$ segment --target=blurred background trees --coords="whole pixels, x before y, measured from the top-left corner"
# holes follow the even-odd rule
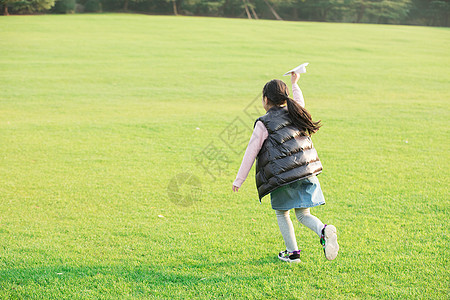
[[[151,14],[188,15],[261,19],[294,20],[301,20],[331,22],[342,22],[396,24],[425,25],[432,26],[449,26],[450,0],[55,0],[15,0],[0,0],[3,14],[14,13],[21,14],[47,11],[55,13],[107,12],[131,12]]]
[[[4,15],[9,15],[10,13],[17,14],[29,14],[43,12],[50,10],[55,4],[55,0],[0,0],[0,6],[2,6],[2,10]]]

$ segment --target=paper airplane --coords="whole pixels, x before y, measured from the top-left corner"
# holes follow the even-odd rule
[[[283,76],[287,76],[291,75],[292,72],[297,73],[306,73],[306,66],[310,63],[304,63],[295,68],[285,73]]]

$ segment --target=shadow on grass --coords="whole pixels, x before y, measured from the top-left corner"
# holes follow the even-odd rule
[[[256,280],[266,278],[268,274],[263,274],[252,272],[245,272],[254,267],[258,267],[272,264],[274,268],[285,267],[285,263],[279,262],[277,258],[272,256],[268,256],[252,260],[215,262],[206,260],[202,262],[188,263],[169,263],[162,261],[160,265],[150,264],[143,264],[134,266],[124,265],[60,266],[53,266],[33,268],[13,268],[0,270],[0,286],[14,285],[23,286],[33,285],[46,286],[53,286],[59,282],[63,283],[84,282],[105,282],[118,281],[128,283],[133,283],[164,287],[168,285],[191,285],[203,282],[213,282],[217,283],[239,281],[239,282]]]

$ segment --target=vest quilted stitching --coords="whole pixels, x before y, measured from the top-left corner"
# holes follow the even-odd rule
[[[264,124],[268,132],[268,137],[264,142],[258,154],[256,161],[256,184],[260,201],[266,195],[281,186],[321,173],[322,169],[322,165],[319,159],[310,137],[302,135],[301,131],[293,125],[288,113],[286,105],[282,107],[272,107],[265,115],[258,118],[255,122],[260,121]]]

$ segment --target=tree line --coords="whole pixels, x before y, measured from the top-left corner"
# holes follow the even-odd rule
[[[0,0],[0,4],[4,15],[12,14],[53,13],[121,12],[130,12],[154,14],[162,14],[208,16],[259,19],[269,19],[303,21],[343,22],[364,23],[399,24],[437,26],[449,27],[450,0]]]

